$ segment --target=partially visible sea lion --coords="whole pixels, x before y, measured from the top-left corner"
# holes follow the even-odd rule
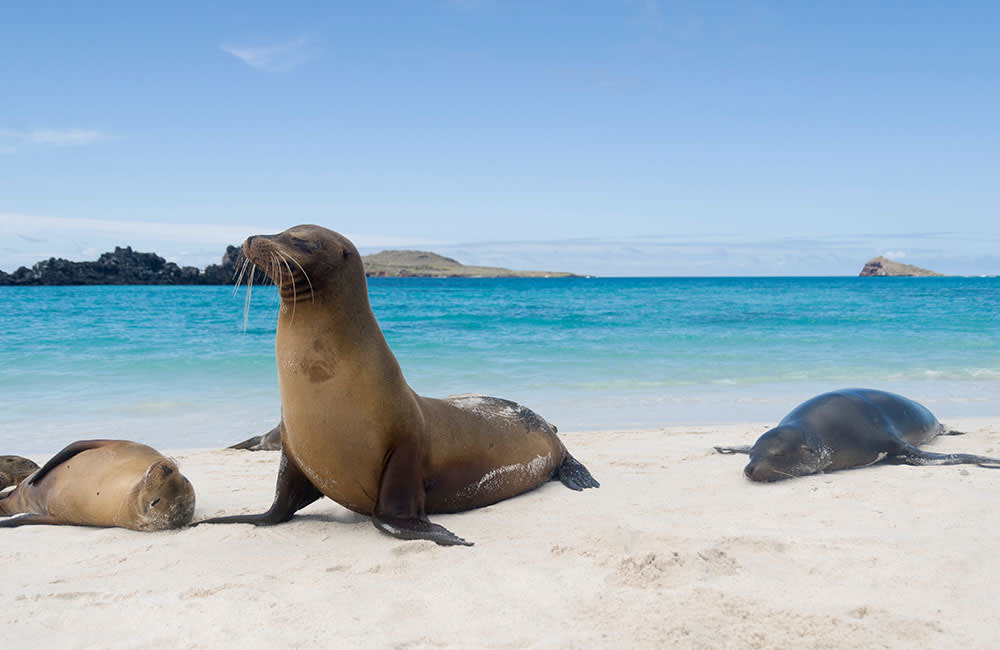
[[[179,471],[176,463],[150,447],[135,442],[119,440],[86,440],[72,443],[59,452],[12,491],[0,498],[0,515],[29,514],[0,521],[0,527],[45,524],[59,524],[101,526],[116,526],[143,531],[177,528],[188,524],[194,515],[195,493],[189,481]]]
[[[230,449],[241,449],[253,451],[260,451],[281,450],[281,442],[280,423],[265,434],[255,436],[227,448]]]
[[[941,454],[924,451],[916,447],[940,435],[958,435],[962,433],[945,428],[926,407],[903,396],[875,389],[845,389],[819,395],[798,406],[782,419],[776,427],[763,434],[752,447],[714,447],[719,453],[749,453],[750,459],[743,472],[747,478],[756,481],[772,481],[815,473],[870,465],[887,458],[913,465],[979,464],[990,467],[1000,467],[1000,459],[968,454]]]
[[[353,511],[371,516],[376,528],[400,539],[428,539],[444,546],[469,543],[427,519],[427,513],[452,513],[488,505],[524,492],[556,477],[573,490],[599,486],[587,470],[568,453],[551,425],[528,408],[500,398],[467,395],[438,400],[419,396],[408,386],[372,312],[361,257],[352,243],[342,235],[318,226],[304,225],[270,236],[251,236],[242,247],[254,269],[259,268],[278,286],[281,299],[276,338],[276,354],[282,410],[282,453],[274,503],[266,513],[215,518],[198,523],[248,523],[268,525],[287,521],[298,510],[325,495]]]
[[[22,480],[39,468],[37,464],[29,459],[19,456],[10,455],[8,456],[0,456],[0,491],[10,486],[19,484]]]

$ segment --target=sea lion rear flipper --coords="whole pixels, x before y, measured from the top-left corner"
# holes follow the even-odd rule
[[[58,519],[51,515],[29,513],[10,517],[0,520],[0,528],[10,528],[28,525],[61,525],[67,523]]]
[[[576,491],[581,491],[587,488],[596,488],[600,487],[600,483],[595,479],[583,464],[578,461],[566,451],[563,461],[557,469],[555,476],[566,486]]]
[[[751,445],[743,445],[741,446],[715,446],[713,447],[715,451],[721,454],[749,454],[751,450]]]
[[[967,464],[976,464],[982,467],[1000,469],[1000,459],[989,457],[963,453],[945,454],[929,452],[903,442],[898,456],[904,463],[912,465],[944,465]]]
[[[420,539],[429,540],[443,546],[458,545],[470,546],[473,544],[455,535],[442,526],[432,523],[427,519],[425,509],[425,495],[420,469],[419,455],[415,444],[409,443],[394,449],[387,460],[380,483],[376,506],[372,518],[373,524],[380,530],[396,538],[409,540]]]
[[[227,447],[229,449],[242,449],[255,450],[262,440],[264,436],[262,435],[257,435],[243,441]]]
[[[94,440],[85,440],[73,442],[58,452],[43,465],[29,480],[29,484],[35,485],[56,467],[80,453],[87,450],[102,447],[114,441],[103,439],[96,439]]]
[[[298,466],[282,450],[274,500],[269,510],[264,513],[248,515],[237,515],[212,518],[191,524],[194,526],[205,523],[248,523],[256,525],[271,525],[288,521],[294,513],[322,497],[322,493],[312,484]]]
[[[279,424],[266,433],[261,435],[254,436],[246,440],[228,447],[228,449],[244,449],[253,451],[268,450],[281,450],[281,425]]]

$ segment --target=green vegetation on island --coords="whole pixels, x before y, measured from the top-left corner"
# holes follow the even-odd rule
[[[494,267],[464,265],[456,260],[430,252],[409,250],[386,250],[370,255],[364,256],[363,261],[366,274],[370,277],[400,277],[475,278],[545,278],[580,277],[571,273],[544,271],[523,271]]]

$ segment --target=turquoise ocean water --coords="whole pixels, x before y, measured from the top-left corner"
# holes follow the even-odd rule
[[[479,391],[526,403],[565,431],[739,422],[772,423],[805,398],[822,391],[849,386],[868,386],[897,391],[926,403],[942,420],[966,416],[1000,416],[1000,278],[871,279],[863,278],[612,278],[604,279],[487,280],[373,279],[368,282],[373,308],[411,386],[430,397]],[[224,446],[266,430],[278,421],[280,406],[273,353],[278,301],[273,287],[255,287],[244,327],[244,292],[227,287],[1,287],[0,292],[0,453],[51,453],[71,440],[89,437],[125,437],[166,449]]]

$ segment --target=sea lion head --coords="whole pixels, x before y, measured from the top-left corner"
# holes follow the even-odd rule
[[[317,225],[297,225],[275,235],[255,235],[247,238],[242,247],[244,255],[253,265],[261,270],[277,285],[283,302],[294,302],[305,299],[315,299],[317,294],[337,289],[338,283],[345,286],[356,286],[359,277],[364,281],[364,270],[360,255],[354,245],[345,236]]]
[[[151,465],[133,492],[133,506],[135,510],[135,528],[142,530],[160,530],[183,527],[192,521],[195,507],[195,494],[191,483],[179,471],[173,460],[163,459]]]
[[[0,456],[0,490],[11,485],[17,485],[40,467],[29,459],[18,456]]]
[[[745,477],[754,481],[773,481],[815,473],[822,469],[824,455],[817,445],[812,444],[802,430],[796,427],[784,425],[776,427],[768,431],[759,438],[750,450],[750,460],[744,470]]]

